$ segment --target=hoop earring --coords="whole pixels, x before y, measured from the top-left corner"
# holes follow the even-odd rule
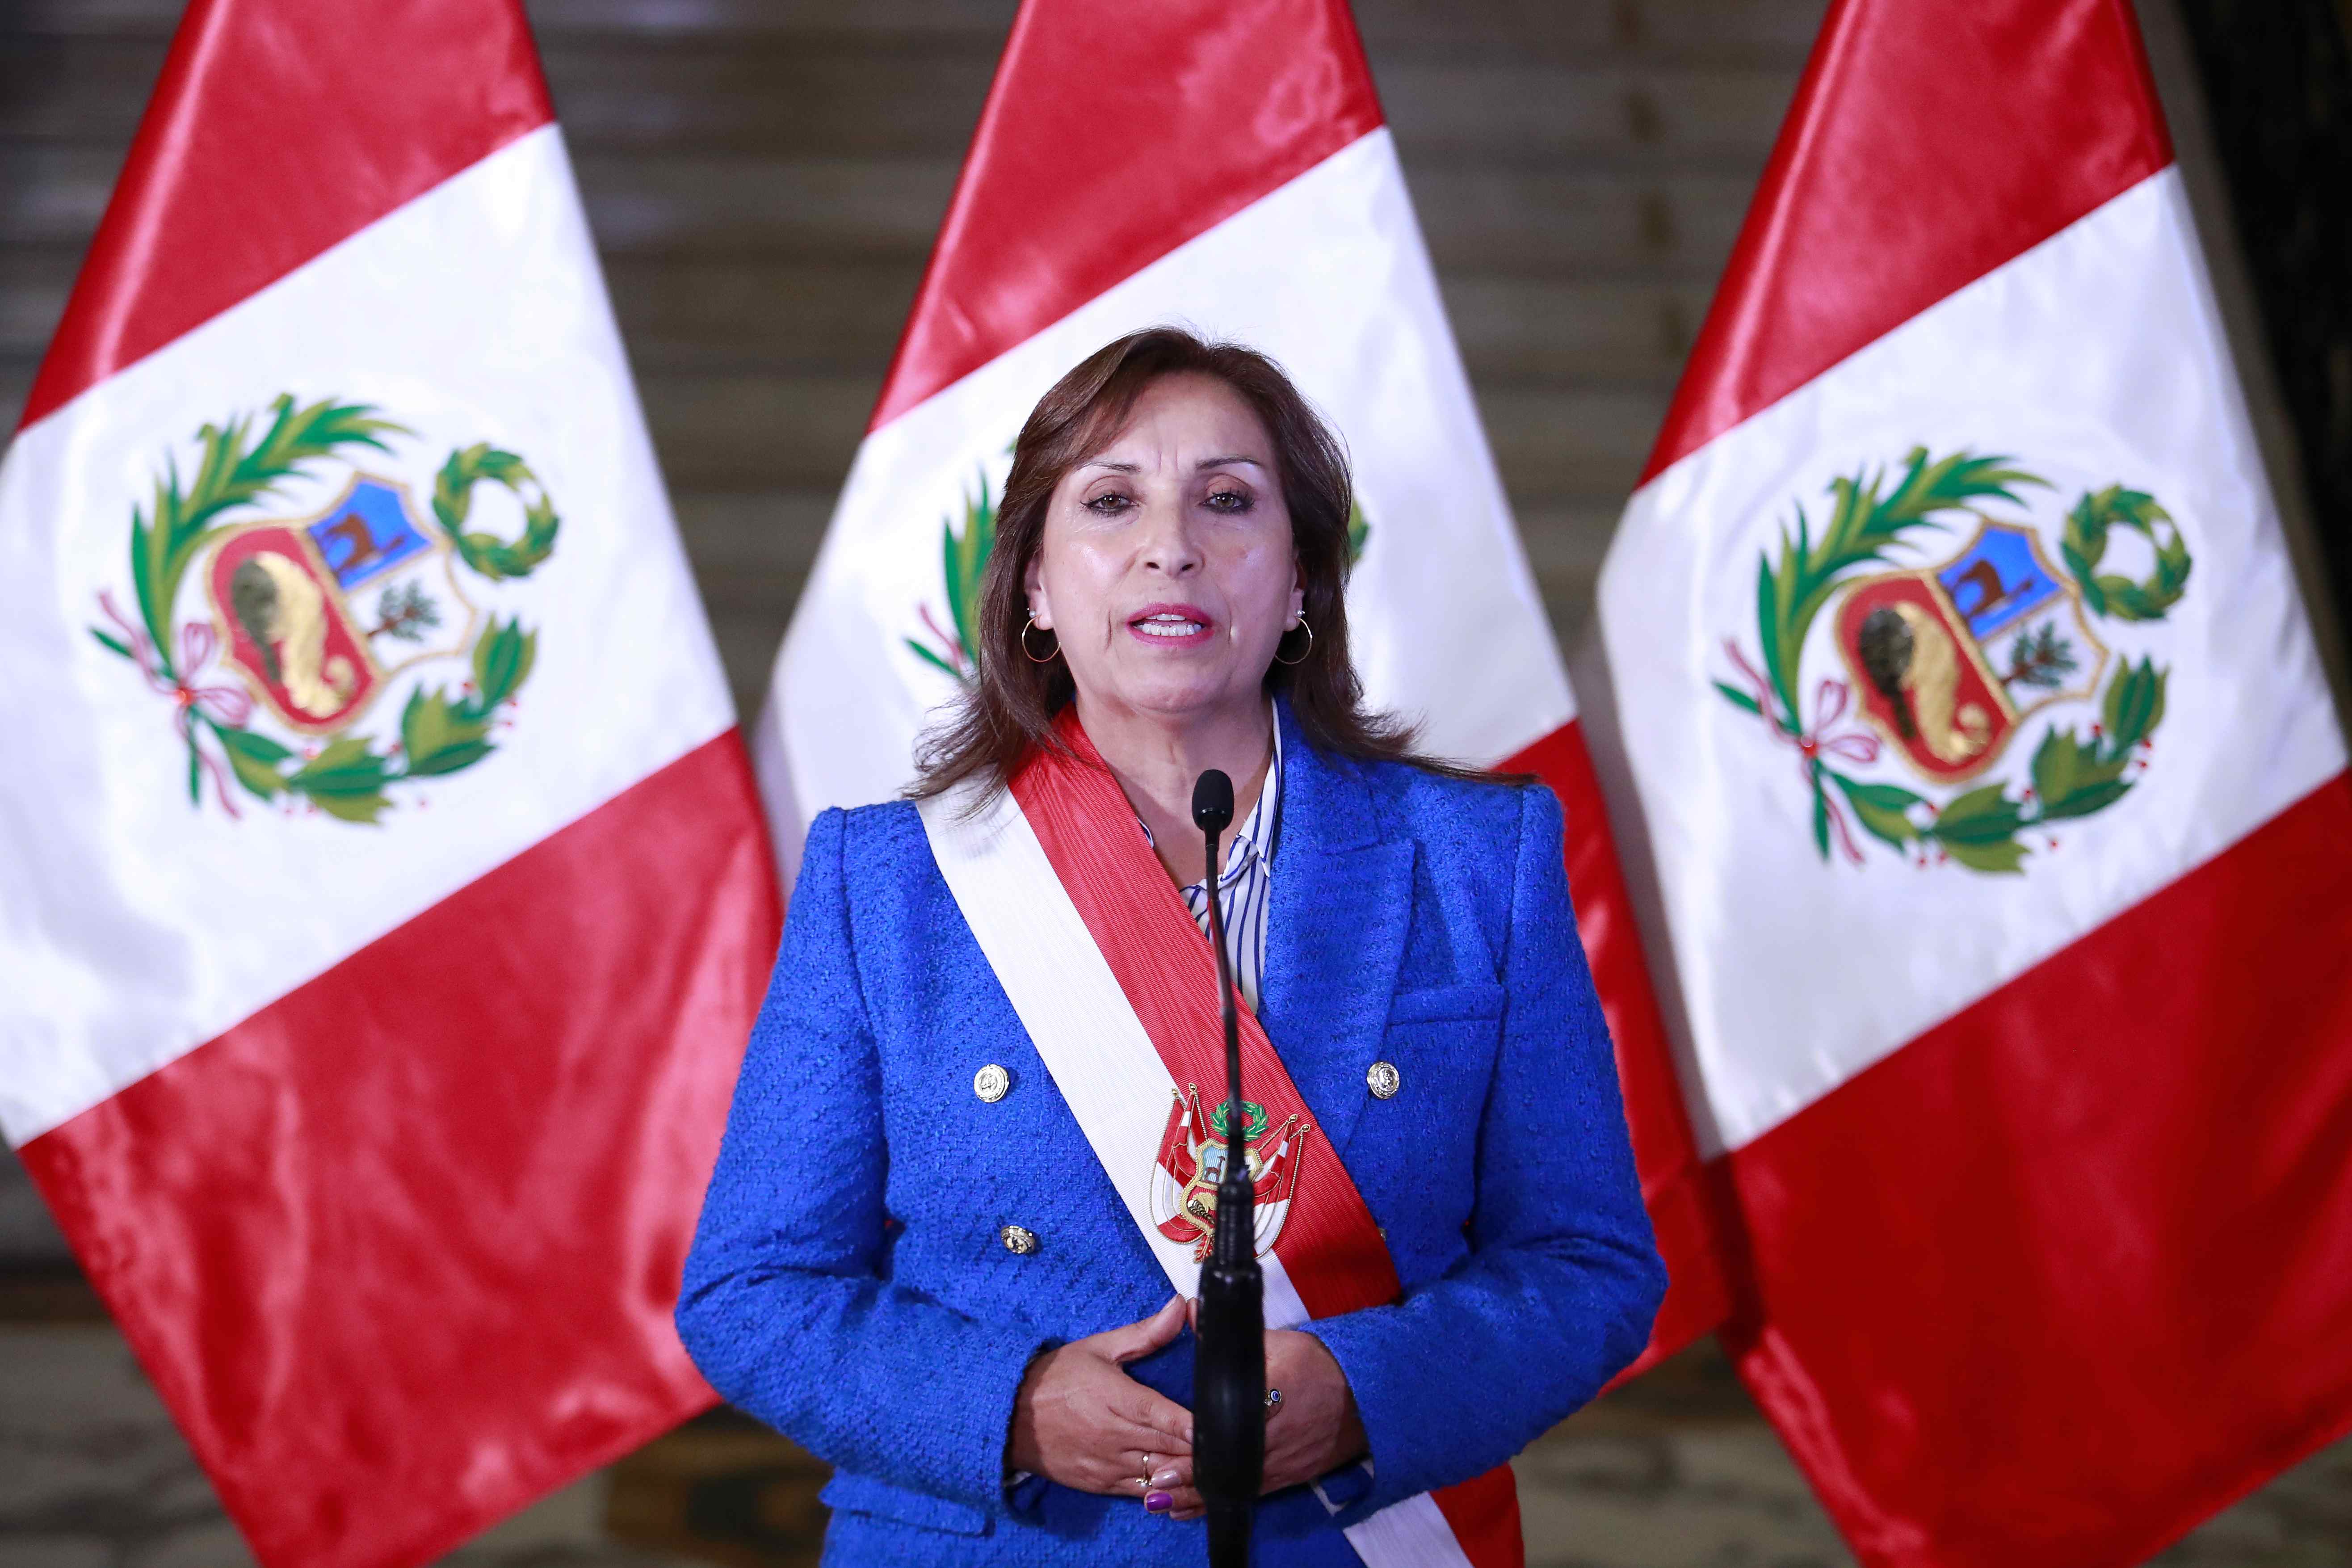
[[[1049,664],[1059,656],[1058,637],[1052,628],[1036,628],[1033,610],[1019,636],[1022,650],[1031,662],[1038,664]],[[1041,657],[1032,651],[1029,637],[1030,632],[1035,629],[1044,629],[1047,631],[1047,635],[1055,639],[1053,648],[1047,655]]]
[[[1303,615],[1299,618],[1297,628],[1306,631],[1307,637],[1307,645],[1295,658],[1282,658],[1279,650],[1279,642],[1274,656],[1276,662],[1287,666],[1295,666],[1304,662],[1311,655],[1314,640],[1314,633]]]

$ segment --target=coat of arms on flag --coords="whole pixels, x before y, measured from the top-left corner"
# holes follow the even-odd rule
[[[1873,1568],[2145,1563],[2209,1514],[2345,1431],[2352,1414],[2352,1167],[2340,1157],[2352,1091],[2352,990],[2336,981],[2352,932],[2352,810],[2344,738],[2133,14],[2122,0],[1836,0],[1600,583],[1598,658],[1612,687],[1625,821],[1643,846],[1685,1047],[1675,1063],[1727,1195],[1726,1346],[1860,1561]],[[1897,858],[1947,871],[1886,875]]]
[[[200,803],[207,776],[224,810],[237,816],[236,790],[265,803],[304,804],[340,820],[372,823],[389,806],[388,785],[460,772],[488,756],[535,658],[537,632],[486,614],[469,599],[458,569],[487,584],[526,577],[552,552],[561,520],[521,457],[482,443],[452,453],[435,476],[428,516],[419,511],[404,482],[350,468],[331,503],[306,519],[253,517],[283,486],[360,448],[393,458],[387,438],[409,434],[368,405],[329,399],[301,406],[289,395],[273,403],[266,427],[248,416],[202,427],[195,474],[184,486],[176,462],[166,461],[148,507],[133,510],[129,552],[134,613],[102,589],[97,640],[134,665],[152,691],[171,700],[170,720],[187,750],[190,802]],[[467,529],[474,487],[486,480],[508,489],[521,506],[524,523],[513,541]],[[458,683],[414,682],[393,726],[365,727],[368,715],[407,670],[437,663],[449,666]]]
[[[1216,1190],[1226,1172],[1229,1124],[1228,1105],[1220,1101],[1205,1119],[1201,1112],[1197,1085],[1175,1094],[1152,1174],[1150,1192],[1152,1217],[1160,1232],[1174,1241],[1192,1243],[1195,1259],[1206,1259],[1213,1241],[1216,1220]],[[1274,1248],[1286,1221],[1307,1138],[1312,1129],[1292,1113],[1270,1137],[1271,1120],[1264,1105],[1244,1100],[1245,1157],[1255,1193],[1255,1253],[1263,1258]]]
[[[353,12],[287,0],[193,0],[0,468],[1,691],[0,1123],[261,1564],[367,1568],[436,1561],[475,1532],[711,1404],[672,1321],[677,1279],[780,924],[772,847],[520,0],[425,0]],[[268,216],[222,242],[221,218],[268,198]]]
[[[1758,569],[1758,659],[1734,637],[1723,646],[1736,680],[1717,679],[1717,690],[1797,752],[1819,854],[1865,861],[1852,824],[1922,866],[1948,861],[1980,872],[2018,872],[2035,842],[2054,848],[2052,824],[2097,814],[2120,802],[2148,765],[2154,733],[2164,716],[2168,670],[2145,653],[2137,661],[2111,651],[2099,628],[2161,621],[2184,595],[2193,563],[2178,524],[2153,496],[2118,484],[2084,492],[2065,517],[2055,566],[2033,525],[1975,510],[1993,502],[2024,508],[2020,490],[2051,486],[2005,458],[1958,453],[1934,459],[1924,447],[1912,450],[1890,489],[1885,470],[1836,479],[1818,538],[1802,506]],[[1843,676],[1822,676],[1805,708],[1807,647],[1819,616],[1831,606],[1829,636]],[[1959,789],[1994,770],[2035,714],[2060,709],[2032,750],[2024,773]],[[1954,555],[1915,561],[1916,531],[1946,528],[1954,514],[1973,518],[1976,529]],[[2150,567],[2143,578],[2104,570],[2116,530],[2138,536]],[[1898,758],[1903,775],[1944,796],[1854,769]],[[2062,710],[2095,704],[2086,730]]]

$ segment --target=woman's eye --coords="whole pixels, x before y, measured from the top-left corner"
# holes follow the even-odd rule
[[[1108,492],[1090,499],[1083,503],[1087,509],[1101,516],[1112,516],[1129,509],[1132,504],[1130,499],[1118,492]]]
[[[1227,514],[1237,514],[1248,512],[1254,505],[1254,499],[1246,492],[1236,489],[1221,489],[1211,493],[1204,500],[1210,510]]]

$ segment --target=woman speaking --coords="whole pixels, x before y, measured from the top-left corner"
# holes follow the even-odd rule
[[[1075,368],[1040,401],[1019,435],[982,588],[978,679],[952,721],[926,738],[913,801],[822,814],[812,826],[772,985],[752,1037],[683,1285],[678,1329],[714,1387],[833,1464],[828,1564],[1200,1564],[1205,1551],[1192,1470],[1190,1295],[1213,1231],[1228,1124],[1208,901],[1217,900],[1243,1012],[1246,1140],[1265,1294],[1266,1456],[1253,1556],[1268,1564],[1516,1563],[1521,1548],[1509,1457],[1583,1403],[1643,1348],[1664,1281],[1635,1180],[1608,1039],[1572,923],[1554,796],[1413,754],[1408,731],[1364,710],[1348,649],[1350,482],[1340,446],[1271,361],[1167,328],[1121,338]],[[1213,889],[1190,810],[1196,777],[1214,767],[1234,779],[1238,824]]]

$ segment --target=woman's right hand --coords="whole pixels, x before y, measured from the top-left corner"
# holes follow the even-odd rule
[[[1186,1302],[1180,1295],[1149,1319],[1064,1344],[1032,1361],[1016,1396],[1008,1456],[1013,1468],[1039,1474],[1076,1490],[1141,1499],[1152,1476],[1192,1454],[1191,1412],[1126,1374],[1123,1366],[1171,1342],[1187,1324]]]

